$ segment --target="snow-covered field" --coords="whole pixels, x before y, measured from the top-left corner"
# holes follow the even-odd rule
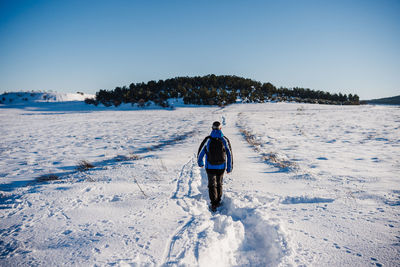
[[[81,103],[44,103],[31,107],[0,106],[1,139],[0,144],[0,266],[30,265],[55,266],[151,265],[250,266],[400,266],[399,206],[400,202],[400,108],[385,106],[331,106],[281,103],[232,105],[222,109],[213,107],[184,107],[173,110],[122,110],[88,107]],[[210,131],[211,123],[216,120],[223,122],[223,132],[231,140],[234,156],[234,173],[225,176],[223,205],[215,215],[208,210],[207,178],[204,170],[196,166],[196,155],[199,144]],[[90,163],[95,167],[79,171],[77,167],[82,160]]]

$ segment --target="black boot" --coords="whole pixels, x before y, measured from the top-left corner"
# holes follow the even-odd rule
[[[216,212],[218,205],[216,204],[212,204],[211,207],[212,212]]]

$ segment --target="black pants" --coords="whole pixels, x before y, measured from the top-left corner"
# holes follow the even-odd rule
[[[206,169],[208,177],[208,179],[209,197],[212,205],[217,205],[220,203],[222,195],[222,191],[223,175],[225,171],[224,169],[220,170],[212,169]]]

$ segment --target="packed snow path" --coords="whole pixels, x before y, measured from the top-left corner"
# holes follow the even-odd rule
[[[171,111],[161,110],[72,112],[59,110],[53,112],[18,109],[0,109],[3,139],[0,144],[1,181],[0,195],[0,265],[79,265],[244,266],[287,266],[398,265],[399,251],[399,217],[398,212],[400,185],[394,175],[400,171],[398,155],[400,143],[398,135],[399,108],[339,107],[292,104],[263,104],[259,105],[233,105],[226,108],[181,108]],[[223,132],[231,140],[234,156],[234,169],[232,174],[225,175],[223,205],[216,214],[209,211],[206,172],[196,166],[197,148],[204,137],[209,134],[211,123],[216,120],[223,122]],[[79,159],[93,163],[94,168],[81,172],[75,169]],[[352,116],[344,123],[343,116]],[[369,156],[374,165],[367,163]]]
[[[165,264],[189,265],[194,263],[203,266],[215,266],[249,265],[271,266],[278,264],[286,251],[286,246],[283,235],[279,231],[279,224],[269,221],[267,216],[263,215],[262,210],[258,210],[256,206],[247,199],[231,192],[226,192],[223,201],[223,206],[219,208],[217,213],[211,213],[208,208],[208,201],[207,176],[205,172],[198,172],[196,158],[192,158],[183,168],[177,183],[177,190],[173,196],[184,211],[188,213],[188,219],[178,231],[172,237],[167,249]]]
[[[244,265],[275,266],[279,264],[282,258],[287,252],[287,244],[277,222],[271,220],[257,200],[252,197],[225,190],[223,201],[223,206],[219,208],[217,213],[210,213],[207,183],[207,175],[204,169],[199,170],[195,154],[191,159],[184,165],[176,182],[178,186],[172,197],[183,210],[188,213],[187,219],[172,237],[165,253],[165,265],[181,265],[220,266]],[[235,132],[231,140],[232,144],[239,152],[235,158],[235,168],[245,170],[249,163],[247,159],[251,151],[241,138],[235,126],[235,121],[228,126],[225,114],[221,112],[216,118],[222,121],[224,126],[224,133]],[[245,175],[251,180],[251,172],[242,172],[238,171],[238,175]],[[257,161],[252,164],[262,166],[262,162]]]

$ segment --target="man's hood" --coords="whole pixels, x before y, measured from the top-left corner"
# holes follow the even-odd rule
[[[211,132],[210,136],[214,138],[222,138],[224,136],[221,130],[215,129]]]

